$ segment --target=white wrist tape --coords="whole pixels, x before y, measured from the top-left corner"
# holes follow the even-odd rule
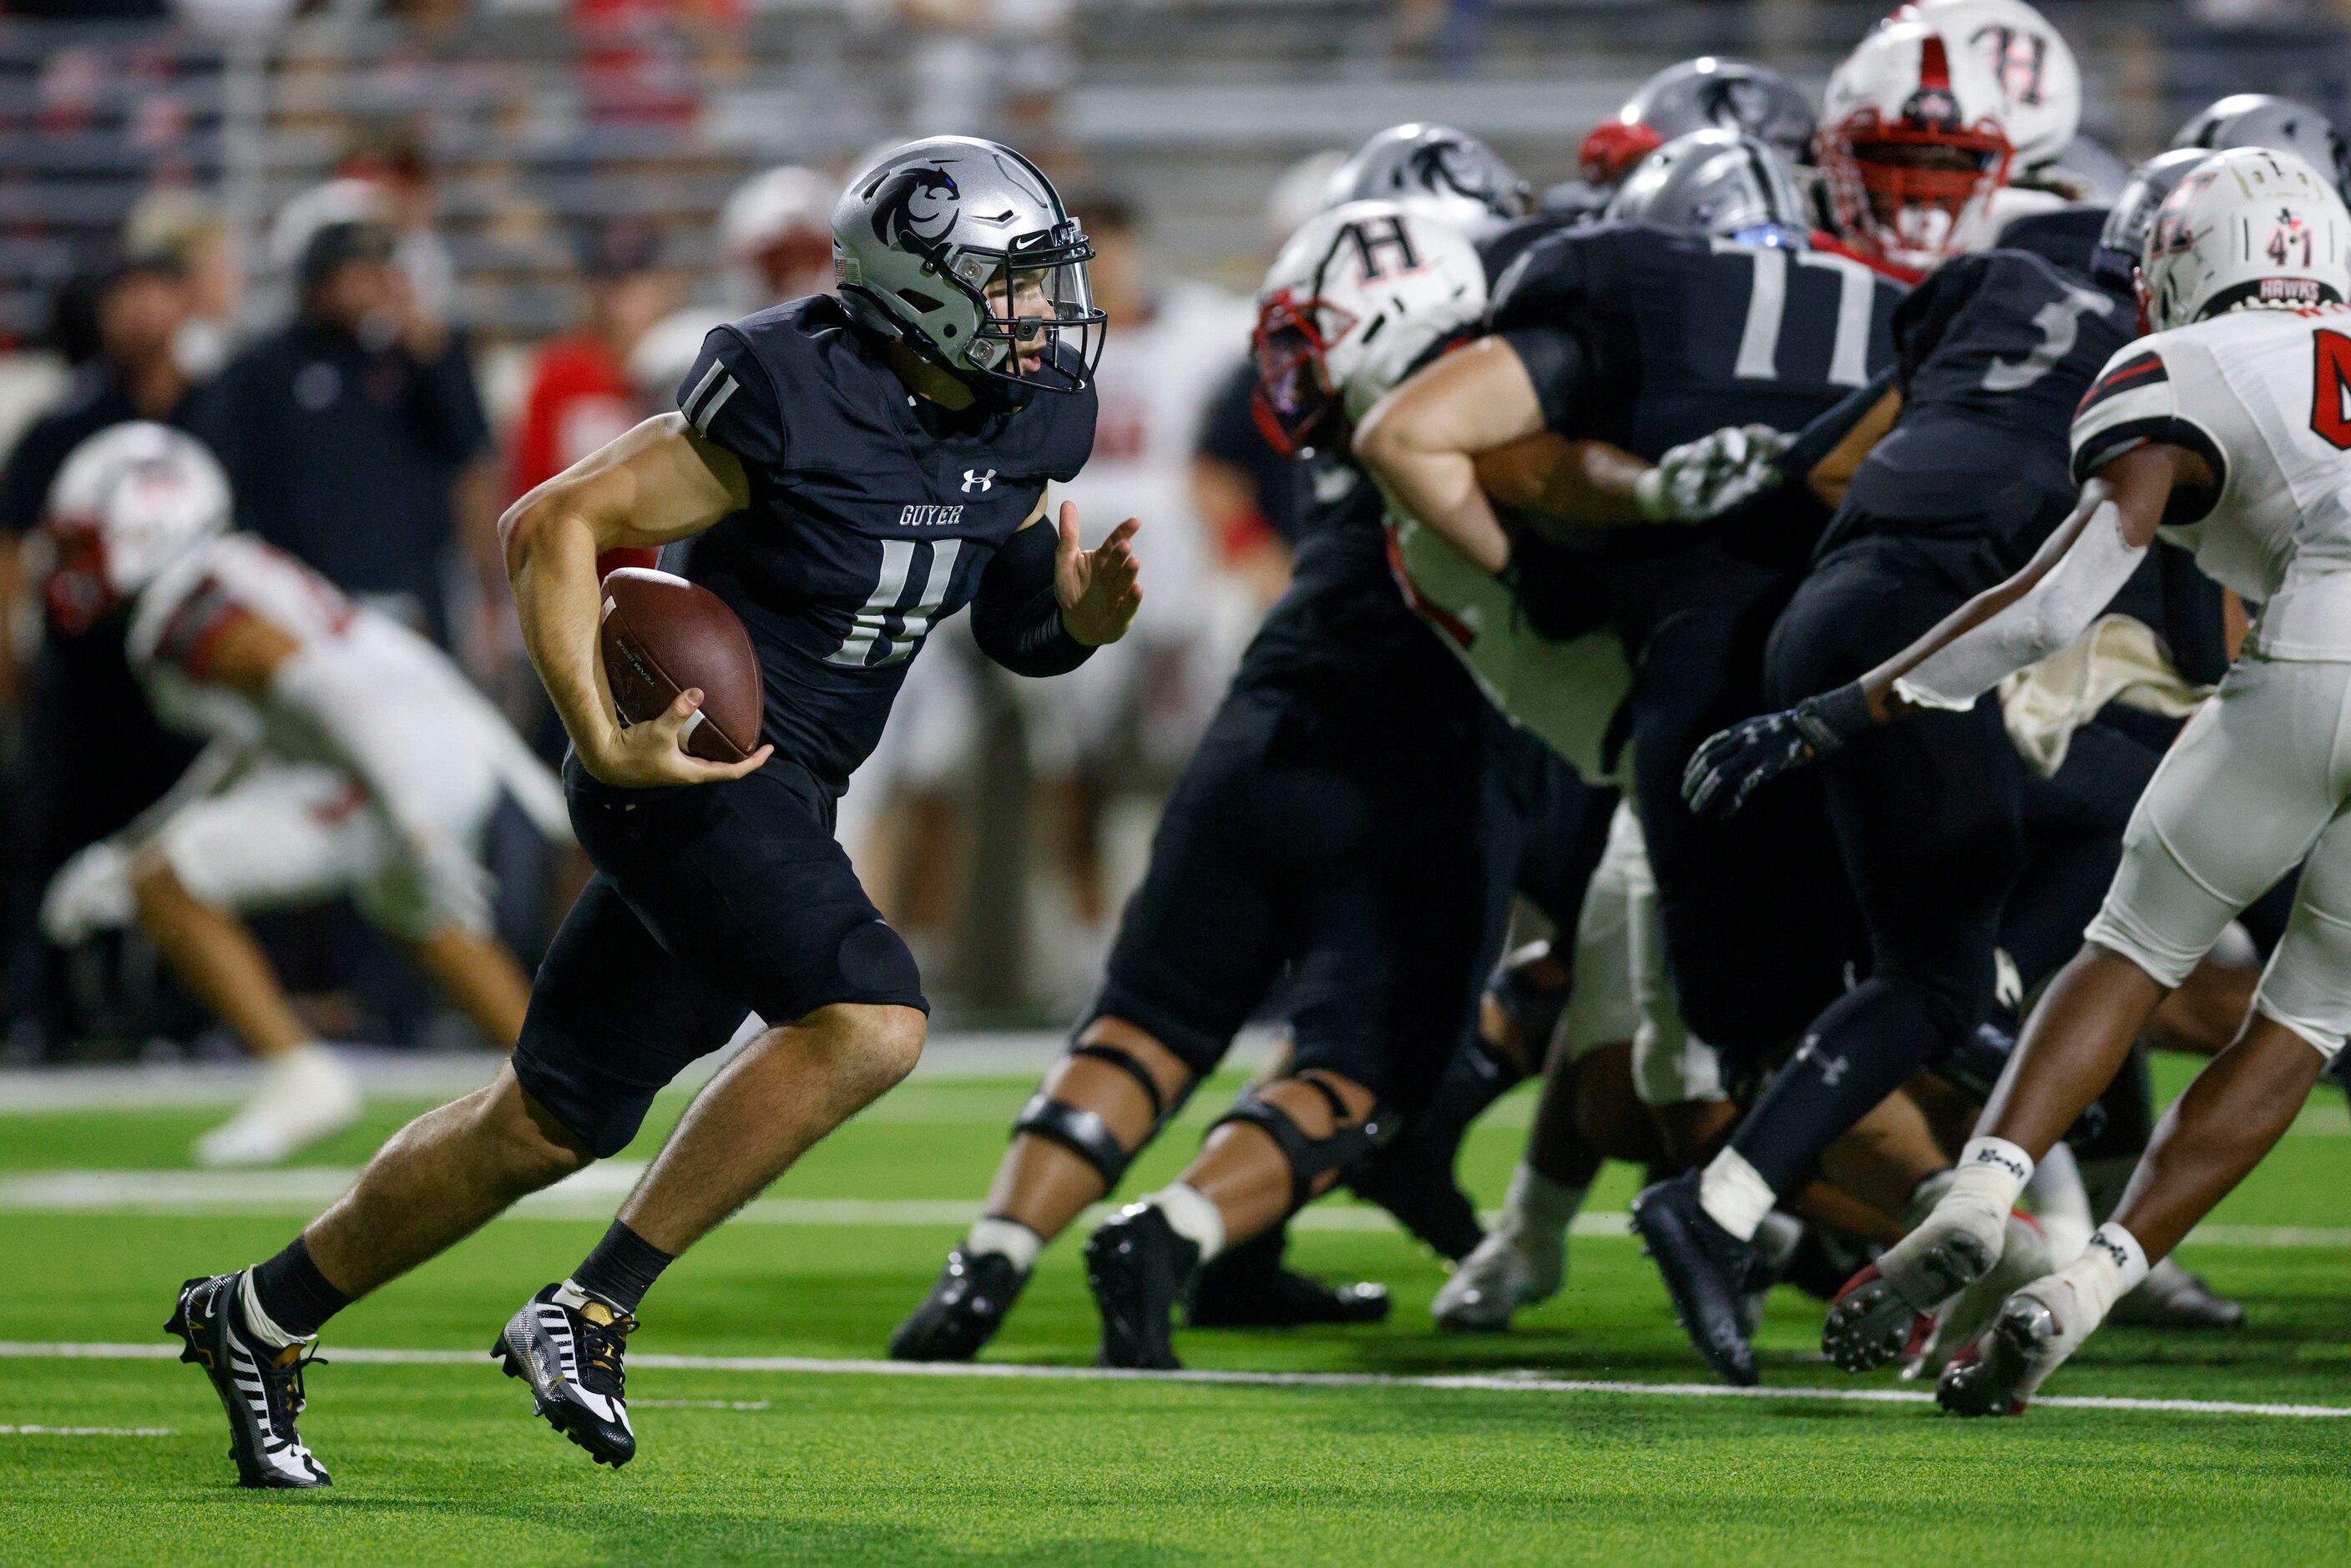
[[[2110,501],[2099,504],[2065,555],[2025,595],[2006,609],[1957,638],[1894,683],[1897,695],[1917,706],[1963,710],[2007,675],[2057,653],[2080,637],[2123,587],[2147,553],[2147,547],[2131,546],[2123,536],[2120,509]]]

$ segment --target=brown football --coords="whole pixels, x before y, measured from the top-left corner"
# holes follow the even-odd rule
[[[758,746],[764,702],[760,667],[747,632],[737,615],[710,591],[671,573],[634,567],[613,570],[603,579],[601,641],[610,689],[622,716],[632,724],[659,716],[684,689],[698,686],[704,693],[700,719],[685,732],[684,750],[715,761],[739,761]]]

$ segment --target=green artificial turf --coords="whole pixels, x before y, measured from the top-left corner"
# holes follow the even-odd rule
[[[166,1429],[164,1436],[0,1434],[0,1561],[37,1563],[1126,1563],[2291,1562],[2339,1556],[2351,1420],[2039,1406],[2021,1422],[1960,1424],[1921,1406],[1369,1383],[1282,1386],[637,1367],[629,1379],[642,1454],[622,1472],[603,1471],[529,1416],[528,1398],[478,1354],[529,1291],[569,1270],[601,1228],[592,1218],[512,1218],[344,1314],[330,1327],[303,1433],[338,1479],[327,1492],[270,1497],[235,1490],[216,1405],[196,1373],[165,1360],[0,1358],[0,1425]],[[1301,1229],[1291,1257],[1311,1271],[1387,1281],[1396,1311],[1377,1329],[1178,1335],[1195,1368],[1403,1376],[1528,1369],[1555,1377],[1666,1385],[1704,1381],[1630,1240],[1579,1236],[1568,1289],[1504,1337],[1440,1338],[1426,1315],[1439,1266],[1393,1231]],[[872,1359],[933,1277],[954,1225],[779,1223],[756,1210],[674,1266],[648,1303],[634,1354]],[[2199,1336],[2110,1328],[2063,1373],[2051,1394],[2351,1406],[2351,1249],[2194,1244],[2185,1259],[2252,1309],[2243,1331]],[[180,1279],[254,1260],[293,1233],[293,1214],[1,1212],[0,1341],[154,1343]],[[1028,1082],[915,1081],[825,1145],[778,1187],[778,1198],[977,1199]],[[0,1172],[172,1167],[215,1110],[0,1117]],[[2242,1227],[2351,1225],[2351,1119],[2324,1093],[2273,1159],[2214,1219]],[[1092,1360],[1093,1318],[1073,1244],[1051,1249],[989,1362],[1081,1367]],[[1848,1381],[1817,1360],[1818,1303],[1783,1289],[1759,1340],[1769,1385],[1901,1388],[1891,1375]],[[1463,1174],[1482,1199],[1497,1202],[1527,1115],[1520,1095],[1474,1134]],[[386,1104],[304,1165],[351,1165],[411,1107]],[[465,1352],[454,1364],[334,1364],[338,1346]],[[1177,1132],[1129,1180],[1137,1191],[1180,1166],[1197,1133]],[[1591,1207],[1621,1211],[1632,1176],[1612,1170]],[[666,1104],[632,1157],[647,1155],[675,1110]],[[1212,1088],[1186,1113],[1196,1127],[1223,1103]]]

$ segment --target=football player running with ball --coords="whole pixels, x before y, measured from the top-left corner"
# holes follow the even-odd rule
[[[2013,1291],[1982,1337],[1945,1371],[1938,1397],[1961,1415],[2014,1414],[2130,1290],[2257,1164],[2293,1120],[2351,1024],[2351,843],[2341,822],[2351,783],[2342,737],[2351,692],[2351,520],[2344,498],[2351,473],[2351,216],[2331,184],[2292,152],[2244,148],[2217,155],[2187,178],[2159,209],[2141,256],[2140,291],[2153,334],[2117,351],[2074,414],[2071,443],[2081,502],[2030,563],[1855,683],[1816,702],[1855,716],[1848,734],[1924,712],[1967,708],[2001,678],[2073,642],[2116,591],[2160,535],[2192,549],[2201,570],[2264,609],[2240,658],[2165,758],[2131,819],[2122,865],[2078,955],[2043,996],[1944,1197],[1916,1228],[1844,1292],[1830,1320],[1829,1339],[1899,1343],[1928,1313],[2001,1262],[2009,1209],[2040,1159],[2116,1072],[2138,1031],[2246,905],[2301,862],[2294,910],[2240,1032],[2165,1115],[2119,1206],[2078,1260]],[[1708,745],[1711,765],[1742,783],[1809,762],[1827,749],[1806,733],[1745,727]]]
[[[650,420],[517,501],[502,526],[525,642],[574,743],[565,775],[574,827],[599,870],[568,916],[540,972],[516,1053],[486,1088],[423,1115],[392,1138],[349,1191],[277,1255],[255,1267],[187,1282],[170,1323],[222,1397],[243,1485],[318,1487],[329,1478],[296,1432],[308,1347],[332,1313],[454,1244],[520,1198],[626,1146],[658,1091],[689,1062],[723,1046],[749,1012],[769,1021],[704,1088],[602,1239],[569,1278],[538,1290],[498,1334],[490,1354],[530,1386],[538,1413],[602,1464],[625,1464],[636,1448],[623,1398],[623,1353],[640,1301],[664,1266],[912,1068],[925,1040],[926,1006],[911,955],[865,897],[831,831],[837,798],[879,737],[896,691],[929,626],[968,603],[979,646],[1016,674],[1050,676],[1123,634],[1140,601],[1129,518],[1092,552],[1080,549],[1073,507],[1045,528],[1048,482],[1071,478],[1090,453],[1103,315],[1090,301],[1087,238],[1042,172],[1008,147],[946,136],[900,146],[851,183],[832,215],[840,293],[792,301],[713,330],[680,391],[680,412]],[[702,694],[688,689],[656,720],[620,727],[598,654],[597,551],[697,537],[690,574],[741,617],[761,664],[764,745],[739,764],[705,762],[681,747]]]

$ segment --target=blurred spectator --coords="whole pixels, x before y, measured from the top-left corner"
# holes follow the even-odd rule
[[[663,319],[674,302],[675,280],[660,263],[657,244],[642,227],[616,224],[597,234],[587,246],[582,267],[589,279],[589,314],[578,329],[544,344],[531,361],[522,409],[509,447],[509,490],[518,497],[625,432],[647,413],[629,374],[630,357],[648,330]],[[598,561],[600,574],[621,565],[652,565],[657,551],[611,551]]]
[[[51,619],[29,674],[16,668],[13,640],[0,640],[0,691],[24,704],[23,772],[13,813],[5,915],[8,958],[0,1015],[19,1017],[39,1002],[54,1023],[61,996],[54,958],[37,937],[34,917],[47,878],[73,852],[121,828],[162,793],[193,758],[193,745],[160,728],[124,660],[119,616],[73,634]],[[51,483],[68,455],[89,437],[116,423],[145,418],[191,427],[199,423],[201,400],[174,354],[174,340],[189,312],[189,287],[176,265],[146,256],[119,262],[91,289],[97,352],[75,370],[59,406],[27,428],[0,470],[0,591],[12,603],[36,583],[41,564],[26,559],[26,538],[42,520]]]
[[[188,313],[174,340],[175,354],[184,372],[200,382],[217,373],[229,358],[242,298],[242,271],[232,235],[216,205],[183,187],[151,192],[135,205],[124,224],[123,247],[131,256],[162,257],[178,267],[188,285]]]
[[[503,570],[494,528],[503,489],[473,374],[460,337],[419,306],[409,277],[395,261],[399,237],[384,224],[361,219],[327,221],[310,233],[298,266],[299,310],[295,321],[243,351],[225,371],[209,429],[234,486],[241,524],[319,569],[332,580],[446,643],[451,628],[443,576],[451,543],[464,542],[476,571],[485,605],[503,604]]]

